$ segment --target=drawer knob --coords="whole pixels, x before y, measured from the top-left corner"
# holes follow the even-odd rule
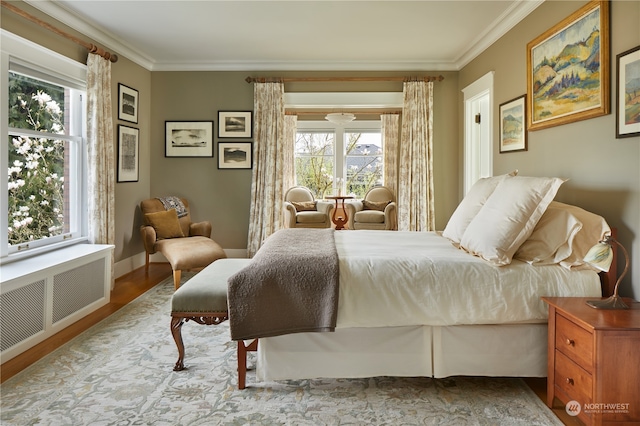
[[[570,346],[575,346],[575,341],[571,339],[567,338],[566,340],[566,344]]]
[[[567,384],[572,385],[574,384],[574,380],[571,378],[566,378],[566,380],[565,380]]]

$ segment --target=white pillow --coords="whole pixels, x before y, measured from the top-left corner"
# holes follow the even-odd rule
[[[474,184],[453,213],[443,231],[442,235],[450,240],[457,245],[461,242],[462,237],[469,224],[479,211],[501,181],[507,176],[516,176],[518,171],[516,170],[507,175],[502,175],[493,177],[481,178]]]
[[[531,234],[535,226],[553,199],[564,180],[558,178],[506,176],[499,184],[477,214],[469,224],[460,243],[461,247],[467,251],[497,265],[505,265],[510,263],[515,252],[520,246]]]

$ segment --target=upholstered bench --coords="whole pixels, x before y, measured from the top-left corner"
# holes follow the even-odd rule
[[[171,331],[178,349],[179,356],[173,371],[180,371],[185,369],[184,364],[185,351],[181,332],[184,322],[191,320],[199,324],[208,325],[217,325],[229,319],[227,304],[227,284],[228,278],[246,266],[252,260],[246,259],[227,258],[215,261],[198,273],[175,291],[171,301]],[[248,345],[242,341],[238,341],[238,389],[245,389],[246,367],[246,351],[257,351],[257,339]]]

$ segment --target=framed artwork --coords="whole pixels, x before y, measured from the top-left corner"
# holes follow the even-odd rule
[[[138,124],[138,91],[120,83],[118,85],[118,119]]]
[[[213,157],[213,121],[165,121],[165,157]]]
[[[218,132],[218,137],[223,138],[252,138],[252,111],[238,111],[234,112],[230,111],[218,111],[218,118],[219,127]]]
[[[122,125],[118,125],[118,143],[117,176],[117,182],[137,182],[139,179],[139,129],[134,128]]]
[[[617,68],[617,76],[616,80],[617,84],[616,121],[616,138],[622,138],[627,137],[640,136],[640,45],[616,56]]]
[[[526,94],[499,105],[500,121],[500,153],[523,151],[527,151],[528,147],[526,124]]]
[[[218,142],[218,169],[252,169],[252,142]]]
[[[609,1],[591,1],[571,15],[527,44],[527,74],[528,130],[536,130],[610,114],[609,61]]]

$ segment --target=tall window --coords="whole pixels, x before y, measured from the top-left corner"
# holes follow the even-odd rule
[[[83,231],[83,171],[85,115],[84,101],[85,87],[77,78],[84,66],[77,64],[81,71],[75,70],[69,78],[65,75],[67,66],[74,68],[68,59],[62,59],[55,54],[17,39],[11,39],[5,52],[5,33],[3,33],[3,59],[2,80],[8,89],[2,92],[4,97],[3,124],[3,165],[7,170],[3,175],[3,205],[7,205],[2,222],[3,256],[82,237]],[[22,54],[29,56],[31,49],[37,49],[39,61],[36,66],[22,58]],[[18,45],[26,50],[14,51]]]
[[[336,193],[340,190],[361,199],[373,186],[383,185],[383,171],[382,140],[379,121],[355,121],[344,126],[339,126],[332,123],[312,121],[298,121],[298,126],[295,150],[296,184],[308,187],[318,199]]]

